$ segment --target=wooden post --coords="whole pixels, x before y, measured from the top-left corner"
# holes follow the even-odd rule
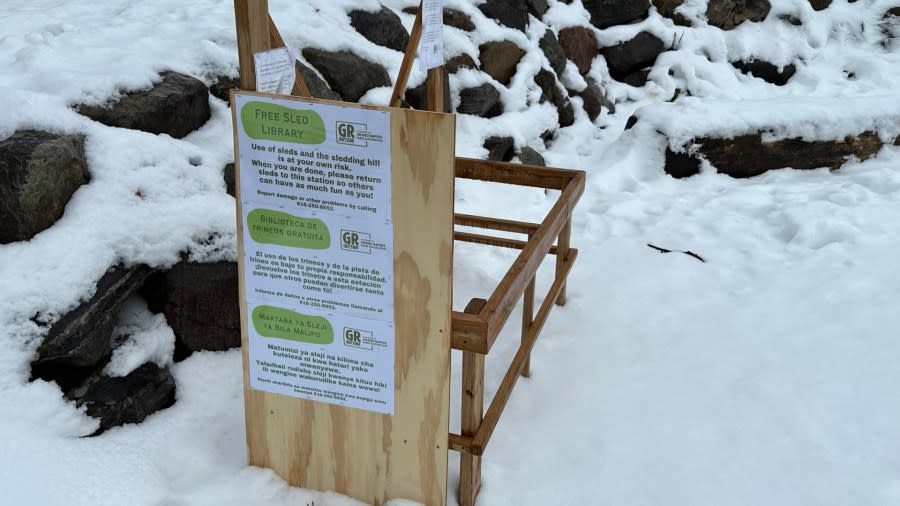
[[[463,436],[473,437],[481,424],[483,416],[484,386],[484,365],[485,355],[474,352],[463,352],[461,410],[461,432]],[[476,498],[481,486],[481,457],[463,451],[460,456],[460,467],[459,502],[460,506],[474,506]],[[487,302],[483,299],[472,299],[463,312],[469,314],[478,314]]]
[[[429,69],[426,82],[427,90],[427,103],[430,111],[449,113],[449,91],[446,86],[448,77],[446,72],[442,66]]]
[[[527,286],[523,296],[523,300],[521,338],[522,343],[526,343],[525,342],[533,324],[533,317],[535,290],[536,285],[534,277]],[[531,355],[529,354],[523,367],[521,375],[524,377],[530,377],[530,361]]]
[[[240,70],[240,86],[242,90],[256,91],[254,53],[271,49],[269,26],[268,5],[268,0],[235,0],[234,4],[239,62]]]
[[[561,230],[557,240],[556,269],[556,277],[558,278],[564,275],[564,263],[569,253],[571,233],[571,215]],[[566,301],[567,285],[564,281],[561,287],[559,295],[556,300],[556,304],[560,306],[565,305]]]
[[[412,67],[422,34],[422,4],[420,2],[415,19],[401,65],[393,90],[390,102],[390,107],[399,107],[405,93]]]

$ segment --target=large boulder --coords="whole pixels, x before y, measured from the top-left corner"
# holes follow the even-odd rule
[[[76,402],[77,407],[83,407],[89,416],[99,419],[100,425],[93,435],[97,435],[110,428],[129,423],[139,423],[151,414],[174,404],[176,387],[174,378],[169,370],[150,363],[142,365],[124,377],[111,377],[99,372],[92,375],[83,383],[67,393],[67,397]]]
[[[600,51],[606,60],[610,75],[614,78],[621,81],[629,75],[646,67],[652,66],[656,59],[665,49],[664,42],[652,34],[646,31],[638,33],[633,39],[614,46],[604,48]]]
[[[883,145],[879,136],[872,132],[864,132],[858,135],[832,141],[807,141],[797,138],[766,142],[762,133],[752,133],[726,139],[718,138],[696,138],[690,144],[697,147],[689,152],[667,150],[665,171],[675,177],[686,177],[699,172],[700,162],[697,156],[702,156],[719,172],[737,178],[753,177],[770,170],[790,167],[795,169],[806,170],[827,167],[833,170],[840,168],[851,156],[864,161],[879,151]]]
[[[509,162],[515,154],[514,138],[510,137],[491,136],[484,140],[483,146],[488,152],[488,160],[496,161]]]
[[[535,76],[534,81],[541,90],[542,94],[538,102],[543,103],[549,101],[556,107],[558,114],[558,123],[560,127],[566,127],[574,124],[574,109],[569,98],[563,89],[559,86],[555,75],[550,71],[546,69],[541,69]]]
[[[573,61],[581,74],[585,74],[590,70],[593,59],[597,56],[598,50],[598,45],[595,34],[591,29],[579,26],[564,28],[559,33],[559,42],[565,54],[569,60]]]
[[[663,16],[672,19],[676,25],[685,26],[691,26],[691,20],[675,10],[682,5],[685,0],[652,0],[652,3],[659,13]]]
[[[213,96],[222,100],[230,103],[230,93],[232,89],[240,89],[240,81],[239,77],[224,75],[221,76],[218,76],[213,84],[209,86],[209,93]]]
[[[761,21],[765,19],[771,8],[771,6],[768,0],[709,0],[707,5],[706,16],[709,24],[727,30],[734,28],[745,21]]]
[[[747,74],[778,86],[783,86],[796,72],[796,65],[792,63],[782,67],[777,66],[764,60],[754,59],[732,62],[732,66],[743,73]]]
[[[476,87],[467,88],[460,91],[460,102],[455,111],[461,114],[470,114],[490,118],[500,115],[503,111],[503,107],[499,91],[491,83],[485,83]]]
[[[583,7],[590,13],[590,22],[595,26],[601,29],[616,25],[628,23],[642,19],[647,16],[650,4],[649,0],[582,0]]]
[[[578,94],[583,99],[583,108],[592,122],[602,113],[605,108],[610,114],[615,113],[615,104],[609,100],[607,96],[593,78],[587,78],[587,87]]]
[[[505,41],[493,41],[485,43],[479,46],[481,66],[481,70],[503,84],[508,85],[512,77],[515,74],[518,64],[526,52],[513,42],[504,40]]]
[[[331,89],[325,81],[313,70],[299,61],[295,61],[295,70],[298,77],[302,78],[312,96],[316,98],[340,101],[341,99],[340,95]]]
[[[175,72],[168,71],[160,74],[161,80],[150,89],[130,92],[109,107],[82,105],[75,107],[78,112],[96,121],[110,126],[134,129],[156,134],[167,134],[176,138],[182,138],[200,127],[210,118],[209,91],[205,84],[196,78]]]
[[[502,25],[519,30],[524,32],[529,23],[529,17],[528,6],[526,0],[486,0],[488,1],[478,6],[479,10],[486,16],[495,20]]]
[[[447,60],[444,65],[444,69],[449,73],[453,74],[462,68],[471,68],[473,69],[478,67],[473,58],[469,54],[463,53],[452,57]]]
[[[0,142],[0,244],[29,239],[41,231],[50,227],[63,215],[65,207],[76,190],[88,181],[89,177],[84,150],[84,137],[79,135],[60,135],[31,130],[15,132],[11,137]]]
[[[302,53],[304,58],[320,72],[333,90],[337,92],[345,101],[356,102],[371,89],[391,85],[391,80],[386,70],[379,64],[370,62],[352,53],[345,51],[334,52],[313,48],[303,48]]]
[[[163,312],[169,325],[175,334],[179,355],[187,355],[196,351],[220,351],[240,346],[241,342],[239,306],[238,273],[236,262],[223,261],[210,263],[196,263],[182,260],[166,273],[154,276],[145,292],[149,307]]]
[[[556,75],[561,76],[565,68],[567,59],[564,49],[560,44],[556,36],[552,30],[547,29],[539,42],[539,47],[542,51]]]
[[[112,331],[117,322],[119,310],[127,298],[139,288],[151,271],[145,264],[131,267],[115,267],[106,272],[97,283],[95,294],[68,313],[52,325],[38,350],[38,356],[31,366],[42,372],[37,375],[44,378],[53,377],[52,368],[57,366],[72,367],[89,367],[97,365],[111,353]]]
[[[354,10],[349,13],[351,24],[356,31],[375,44],[393,49],[400,52],[404,52],[409,40],[409,35],[397,14],[383,5],[380,10],[373,12],[362,10]]]

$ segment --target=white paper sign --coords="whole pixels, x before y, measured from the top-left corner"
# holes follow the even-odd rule
[[[427,70],[444,64],[442,29],[443,27],[443,9],[442,0],[423,0],[422,5],[422,20],[423,26],[419,49],[418,53],[420,70]]]
[[[394,399],[394,323],[393,234],[391,196],[390,116],[387,112],[236,93],[234,102],[239,159],[243,249],[243,283],[249,316],[248,330],[252,388],[318,401],[392,414]]]
[[[290,94],[293,88],[295,80],[295,66],[296,55],[290,48],[278,48],[267,51],[254,53],[254,60],[257,91],[276,94]]]
[[[387,363],[393,364],[393,350],[394,330],[388,323],[314,311],[297,307],[287,308],[251,302],[248,306],[249,324],[249,371],[251,388],[312,400],[347,406],[387,414],[394,414],[394,379],[393,368],[382,367]]]

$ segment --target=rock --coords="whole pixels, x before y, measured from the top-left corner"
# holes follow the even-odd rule
[[[89,180],[89,176],[84,151],[84,137],[80,135],[60,135],[31,130],[23,130],[0,142],[0,244],[31,239],[35,235],[53,225],[63,214],[66,206],[74,192]]]
[[[676,9],[684,3],[684,0],[652,0],[652,3],[659,13],[663,16],[673,20],[676,25],[684,26],[688,27],[692,26],[691,20],[680,13],[676,12]]]
[[[576,26],[563,29],[559,33],[559,43],[568,59],[573,61],[582,75],[587,73],[590,69],[592,63],[598,52],[598,46],[596,38],[592,30],[581,26]]]
[[[580,94],[583,101],[583,105],[584,109],[591,121],[595,121],[605,107],[611,114],[615,113],[615,104],[609,100],[594,79],[588,77],[587,81],[588,85]]]
[[[734,28],[745,21],[761,21],[765,19],[771,8],[771,6],[768,0],[709,0],[706,12],[706,16],[709,24],[727,30]]]
[[[730,64],[743,73],[759,78],[767,82],[780,86],[785,85],[790,78],[796,73],[796,67],[793,63],[780,68],[769,62],[762,60],[752,59],[747,61],[737,61]]]
[[[493,136],[488,138],[484,142],[483,147],[489,151],[488,160],[507,162],[511,160],[514,155],[514,141],[512,137],[503,137]]]
[[[565,53],[556,36],[552,30],[548,29],[539,41],[539,46],[542,51],[549,62],[551,67],[557,76],[561,76],[565,68],[567,59]]]
[[[626,75],[621,78],[621,82],[628,84],[635,87],[643,87],[647,83],[650,70],[651,69],[647,68],[630,73]]]
[[[295,61],[295,70],[298,76],[301,77],[309,90],[311,95],[316,98],[338,101],[341,101],[341,96],[330,88],[326,82],[312,69],[299,61]]]
[[[562,127],[571,126],[574,122],[574,109],[568,97],[565,93],[558,85],[555,75],[547,69],[541,69],[535,77],[534,80],[543,92],[540,98],[540,103],[550,101],[557,108],[559,125]]]
[[[805,141],[799,138],[787,139],[771,142],[763,142],[761,132],[737,136],[731,139],[700,138],[691,142],[699,146],[698,151],[719,172],[737,178],[746,178],[756,176],[770,170],[790,167],[795,169],[806,170],[827,167],[836,171],[852,156],[864,161],[880,150],[883,144],[878,135],[872,132],[865,132],[857,136],[835,141]],[[677,156],[666,155],[666,172],[676,177],[685,177],[697,173],[690,170],[693,166],[699,170],[699,161],[690,161],[683,157],[696,158],[696,155],[684,154]]]
[[[457,55],[447,60],[443,68],[449,73],[455,73],[462,68],[477,68],[478,66],[472,57],[465,53]]]
[[[98,372],[67,394],[68,398],[75,401],[78,407],[85,407],[87,415],[99,419],[101,426],[91,435],[97,435],[110,428],[129,423],[139,423],[151,414],[174,404],[176,387],[174,378],[167,368],[161,368],[150,362],[139,367],[124,377],[110,377]]]
[[[138,265],[130,268],[116,267],[111,269],[98,281],[95,293],[90,299],[84,302],[53,324],[37,351],[39,355],[32,365],[42,371],[59,365],[79,367],[88,367],[95,366],[111,353],[112,331],[117,322],[118,312],[125,300],[140,287],[151,271],[146,265]],[[38,376],[45,377],[51,372],[41,372]]]
[[[232,197],[236,197],[236,186],[235,163],[229,163],[224,167],[223,172],[223,176],[226,186],[226,193],[232,196]]]
[[[443,10],[443,24],[452,27],[468,32],[475,31],[476,27],[469,16],[464,12],[454,9],[445,7]],[[411,6],[402,9],[402,12],[409,14],[416,15],[418,11],[418,6]]]
[[[519,62],[525,54],[525,51],[511,41],[494,41],[488,42],[479,46],[481,66],[481,70],[503,84],[508,85],[512,77],[516,73],[516,68]]]
[[[223,261],[211,263],[197,263],[186,261],[181,261],[165,274],[163,279],[165,296],[163,311],[169,324],[176,336],[176,344],[180,349],[180,353],[200,351],[219,351],[241,346],[241,341],[238,290],[238,272],[236,262]]]
[[[214,84],[209,86],[209,93],[213,96],[230,104],[230,93],[231,89],[240,89],[240,81],[239,77],[225,76],[219,76]]]
[[[603,48],[600,52],[606,60],[611,76],[620,81],[626,76],[634,72],[653,65],[656,59],[665,49],[663,41],[648,32],[641,32],[630,40],[614,46]]]
[[[526,0],[527,5],[529,13],[536,18],[540,20],[549,8],[547,0]]]
[[[814,10],[819,11],[823,10],[830,6],[832,0],[809,0],[810,4]]]
[[[701,163],[699,159],[686,153],[676,152],[667,147],[665,154],[665,172],[670,175],[676,178],[685,178],[700,173]]]
[[[431,110],[428,103],[428,99],[427,81],[414,88],[407,89],[405,96],[405,100],[412,108],[420,110]],[[453,109],[449,93],[443,93],[443,108],[439,110],[442,112],[449,112]],[[445,90],[449,90],[449,72],[443,72],[443,85]]]
[[[477,7],[486,16],[495,20],[502,25],[519,30],[524,32],[529,23],[528,12],[528,8],[526,0],[488,0]]]
[[[521,149],[518,155],[519,159],[521,163],[526,165],[541,166],[546,166],[544,158],[537,151],[530,147],[525,146]]]
[[[455,112],[461,114],[470,114],[490,118],[500,115],[503,111],[503,107],[500,99],[500,93],[494,86],[489,83],[485,83],[480,86],[464,89],[460,93],[460,103]]]
[[[386,70],[381,65],[370,62],[352,53],[345,51],[334,52],[313,48],[303,48],[302,53],[304,58],[320,72],[333,90],[337,92],[345,101],[356,102],[372,88],[392,85],[391,80]]]
[[[365,38],[374,43],[404,53],[409,39],[409,35],[397,14],[383,5],[379,11],[371,12],[360,10],[354,10],[349,13],[352,27]]]
[[[148,90],[130,92],[109,107],[80,105],[75,108],[78,112],[94,120],[109,126],[134,129],[156,134],[167,134],[175,138],[181,138],[199,128],[210,118],[209,95],[208,87],[196,78],[175,72],[167,71],[160,74],[161,80]]]
[[[583,7],[590,13],[590,22],[598,28],[605,28],[616,25],[625,24],[642,19],[647,16],[650,4],[649,0],[582,0]]]

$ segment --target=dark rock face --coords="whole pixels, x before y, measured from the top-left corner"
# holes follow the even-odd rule
[[[226,186],[226,193],[232,196],[232,197],[236,197],[236,186],[235,163],[229,163],[224,167],[223,172],[223,176]]]
[[[733,66],[744,74],[751,75],[758,78],[775,85],[781,86],[785,85],[788,81],[796,72],[796,66],[792,64],[787,65],[780,69],[772,63],[762,60],[750,60],[746,61],[731,62]]]
[[[110,377],[97,373],[88,378],[85,382],[68,393],[67,397],[75,401],[77,406],[84,406],[88,415],[100,419],[100,428],[92,435],[97,435],[112,427],[130,423],[139,423],[151,414],[175,404],[175,381],[169,370],[149,363],[143,365],[124,377]]]
[[[529,13],[536,18],[540,20],[549,8],[547,0],[526,0],[527,5]]]
[[[301,77],[309,90],[311,95],[316,98],[331,100],[340,101],[341,97],[328,86],[328,84],[319,77],[314,70],[298,61],[295,64],[295,70],[298,76]]]
[[[215,83],[209,86],[209,93],[213,96],[222,100],[230,103],[230,89],[240,89],[240,81],[239,77],[221,76],[217,78]]]
[[[761,21],[765,19],[771,8],[771,6],[768,0],[709,0],[706,13],[707,19],[709,24],[727,30],[734,28],[745,21]]]
[[[632,39],[612,47],[603,48],[600,52],[606,60],[611,76],[620,81],[628,75],[634,72],[653,65],[656,59],[665,49],[663,41],[648,32],[641,32]]]
[[[371,42],[397,51],[404,52],[408,42],[409,36],[398,15],[384,6],[379,11],[373,12],[358,10],[351,11],[349,15],[353,28]]]
[[[238,292],[238,277],[237,264],[233,262],[197,263],[182,261],[174,266],[164,277],[165,304],[162,308],[168,323],[176,335],[177,343],[181,350],[189,353],[202,350],[219,351],[241,346]]]
[[[511,137],[500,137],[494,136],[485,139],[483,147],[489,151],[488,160],[508,162],[514,157],[514,139]]]
[[[650,69],[642,69],[628,74],[621,78],[621,82],[628,84],[635,87],[642,87],[647,83]]]
[[[428,98],[427,81],[416,87],[408,89],[405,95],[405,100],[412,108],[420,110],[434,110],[428,103]],[[449,93],[444,93],[442,107],[436,110],[440,112],[450,112],[452,108],[451,98]],[[449,90],[449,72],[442,72],[444,90]]]
[[[486,16],[495,20],[502,25],[519,30],[524,32],[529,23],[528,12],[528,6],[525,0],[490,0],[478,6],[479,10]]]
[[[111,333],[116,323],[119,310],[126,299],[139,288],[151,271],[147,266],[139,265],[130,268],[116,267],[109,270],[98,282],[94,296],[64,316],[52,326],[38,350],[38,357],[33,366],[44,369],[61,365],[65,366],[86,367],[95,366],[111,352]]]
[[[587,73],[590,69],[592,63],[598,52],[598,46],[596,38],[592,30],[579,26],[562,29],[559,33],[559,42],[566,56],[573,61],[582,75]]]
[[[512,42],[503,40],[505,41],[494,41],[483,44],[479,47],[481,64],[481,70],[503,84],[508,85],[512,77],[516,71],[516,67],[526,52]]]
[[[830,6],[832,0],[809,0],[810,4],[814,10],[819,11],[823,10]]]
[[[210,118],[209,97],[208,88],[198,79],[180,73],[168,71],[160,74],[162,80],[150,89],[129,93],[120,100],[109,107],[91,106],[77,106],[78,112],[96,121],[110,126],[134,129],[156,134],[167,134],[175,138],[181,138],[200,127]]]
[[[336,52],[331,52],[313,48],[303,48],[302,53],[304,58],[320,72],[333,90],[337,92],[345,101],[356,102],[367,92],[373,88],[391,85],[391,80],[386,70],[380,65],[368,61],[352,53],[344,51]]]
[[[527,146],[522,148],[518,155],[519,159],[521,163],[526,165],[541,166],[546,166],[545,161],[541,154],[532,148]]]
[[[472,57],[465,53],[457,55],[447,60],[443,68],[449,73],[455,73],[462,68],[477,68],[477,65]]]
[[[680,13],[676,13],[675,10],[684,3],[684,0],[652,0],[652,3],[659,13],[663,16],[672,19],[676,25],[685,26],[691,26],[691,21]]]
[[[36,234],[50,227],[63,215],[65,207],[76,190],[88,181],[89,176],[84,151],[84,137],[79,135],[58,135],[32,130],[18,131],[10,137],[0,142],[0,244],[30,239]]]
[[[502,114],[503,108],[499,91],[489,83],[485,83],[479,86],[465,89],[460,92],[460,103],[456,110],[457,113],[464,114],[471,114],[487,118],[491,118]]]
[[[826,167],[835,170],[840,168],[851,155],[863,161],[878,152],[883,144],[878,135],[871,132],[865,132],[857,136],[835,141],[806,141],[796,138],[763,143],[762,134],[756,133],[738,136],[732,139],[719,139],[703,138],[694,140],[700,146],[699,151],[719,172],[738,178],[746,178],[759,175],[769,170],[789,167],[804,170]],[[699,167],[699,160],[691,161],[692,155],[674,153],[670,155],[666,155],[666,172],[676,177],[685,177],[695,174]]]
[[[542,91],[540,99],[540,103],[550,101],[557,109],[560,127],[571,126],[574,122],[574,108],[565,92],[559,87],[554,73],[542,68],[534,78],[535,83],[539,86]]]
[[[542,51],[549,62],[551,67],[558,77],[561,75],[565,68],[567,59],[565,53],[556,36],[552,30],[548,29],[539,41],[539,46]]]
[[[648,0],[582,0],[583,6],[590,14],[592,24],[598,28],[605,28],[616,25],[628,23],[642,19],[648,14],[650,4]]]
[[[608,99],[603,91],[592,77],[587,79],[588,85],[580,94],[583,101],[583,108],[592,122],[602,113],[603,108],[608,110],[611,114],[615,112],[615,104]]]

